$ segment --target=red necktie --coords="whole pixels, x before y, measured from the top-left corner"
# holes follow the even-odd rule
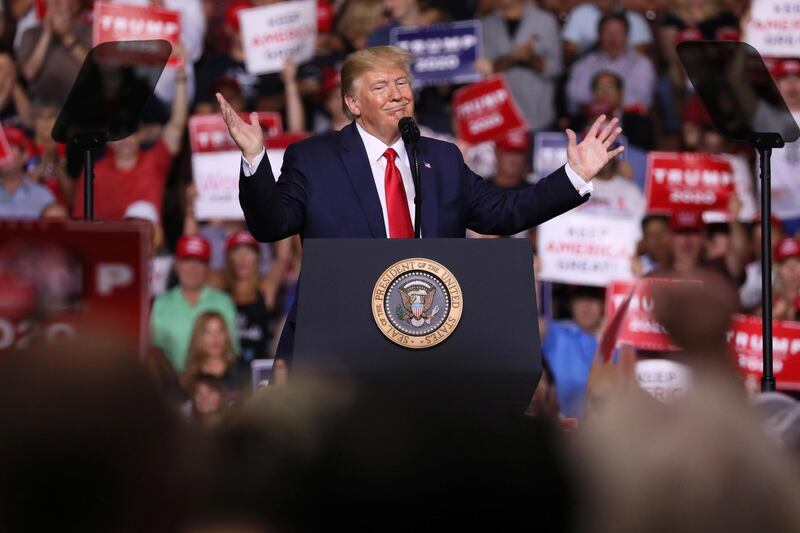
[[[389,238],[414,238],[414,232],[409,211],[407,198],[403,183],[401,174],[395,163],[397,155],[394,149],[388,148],[383,155],[387,160],[387,165],[385,173],[385,191],[389,230]]]

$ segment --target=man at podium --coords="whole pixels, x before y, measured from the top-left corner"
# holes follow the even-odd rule
[[[341,130],[300,141],[287,149],[278,182],[265,155],[263,135],[256,113],[251,114],[249,122],[242,120],[219,93],[217,97],[230,134],[243,153],[240,174],[240,201],[250,232],[260,241],[275,241],[297,233],[303,238],[412,238],[415,226],[414,191],[409,153],[397,126],[401,118],[414,116],[414,103],[410,71],[410,54],[396,47],[380,46],[358,51],[347,57],[342,69],[342,104],[353,122]],[[624,148],[611,148],[621,132],[616,120],[600,116],[579,144],[573,131],[568,130],[568,163],[535,184],[513,190],[497,188],[468,169],[457,146],[422,136],[418,144],[422,201],[421,222],[423,238],[464,238],[466,228],[482,234],[511,235],[535,226],[585,202],[592,190],[591,179]],[[291,310],[278,353],[291,353],[295,312]]]

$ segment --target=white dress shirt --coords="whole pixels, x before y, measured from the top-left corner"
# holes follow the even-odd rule
[[[381,140],[367,132],[360,124],[356,123],[357,129],[365,146],[381,206],[386,233],[389,236],[388,214],[386,204],[385,181],[385,175],[387,160],[383,155],[390,146],[385,145]],[[408,155],[403,141],[400,139],[391,146],[398,155],[395,162],[401,174],[406,195],[412,225],[415,225],[414,192],[413,180]],[[581,196],[591,193],[593,189],[592,183],[585,181],[566,163],[565,171],[572,185]],[[253,175],[266,154],[266,150],[262,149],[261,153],[255,157],[251,165],[242,155],[242,169],[245,176],[249,177]],[[274,174],[277,181],[278,176]]]

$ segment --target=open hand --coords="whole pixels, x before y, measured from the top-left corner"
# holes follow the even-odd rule
[[[241,151],[246,160],[250,163],[260,154],[264,146],[264,141],[263,132],[258,119],[258,114],[254,112],[249,115],[250,122],[245,122],[233,109],[220,93],[216,93],[216,97],[220,106],[221,112],[229,133]]]
[[[588,182],[613,158],[625,150],[622,146],[610,151],[609,150],[623,130],[617,126],[619,120],[614,118],[606,122],[606,115],[600,115],[593,124],[582,141],[578,144],[575,132],[570,129],[566,130],[568,140],[567,157],[569,166],[583,179]]]

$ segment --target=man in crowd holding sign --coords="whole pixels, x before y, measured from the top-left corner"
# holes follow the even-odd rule
[[[408,53],[394,47],[373,47],[349,55],[342,69],[342,99],[354,122],[339,132],[313,137],[289,147],[285,154],[281,175],[277,183],[265,153],[262,131],[255,112],[246,123],[235,113],[221,95],[217,95],[229,132],[243,153],[240,180],[240,201],[250,230],[259,241],[274,241],[298,233],[307,238],[413,238],[414,232],[414,192],[408,155],[397,126],[401,118],[413,116],[414,108]],[[615,119],[599,118],[579,145],[573,132],[569,129],[568,163],[534,185],[512,190],[502,190],[489,184],[465,165],[457,146],[427,138],[419,139],[419,163],[423,202],[421,223],[423,237],[463,237],[467,228],[482,234],[513,234],[548,220],[586,201],[592,189],[591,179],[624,148],[609,149],[621,132]],[[293,345],[294,313],[290,314],[278,353],[288,353]]]

